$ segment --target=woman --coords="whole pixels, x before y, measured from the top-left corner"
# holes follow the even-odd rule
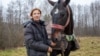
[[[30,14],[31,18],[32,16],[31,20],[24,24],[24,31],[25,29],[24,34],[26,47],[28,56],[47,56],[47,52],[52,52],[52,50],[51,46],[55,46],[55,43],[54,43],[48,39],[48,38],[45,26],[44,21],[42,21],[40,20],[41,14],[41,10],[37,8],[36,8],[32,10]]]

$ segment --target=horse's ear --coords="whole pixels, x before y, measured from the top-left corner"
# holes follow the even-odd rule
[[[67,5],[68,5],[70,1],[71,0],[66,0],[64,3],[65,8],[66,6]]]
[[[47,1],[53,6],[55,5],[53,4],[57,3],[50,0]]]

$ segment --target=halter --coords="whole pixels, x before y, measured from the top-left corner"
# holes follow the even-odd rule
[[[52,28],[57,29],[64,30],[65,28],[66,27],[67,27],[70,21],[70,10],[68,6],[67,5],[68,13],[69,15],[65,25],[64,26],[57,24],[52,24]]]

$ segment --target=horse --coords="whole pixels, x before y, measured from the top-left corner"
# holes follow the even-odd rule
[[[73,51],[79,49],[79,46],[77,41],[74,36],[73,31],[74,25],[73,18],[73,14],[70,6],[69,5],[70,0],[59,0],[56,2],[54,2],[50,0],[47,1],[53,6],[53,9],[51,10],[52,22],[52,29],[51,33],[52,31],[51,37],[52,41],[56,43],[56,46],[53,47],[53,50],[50,54],[50,56],[58,56],[56,55],[61,54],[63,56],[69,56],[71,51]]]

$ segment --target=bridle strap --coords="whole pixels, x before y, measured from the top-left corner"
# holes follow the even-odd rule
[[[67,6],[68,14],[68,18],[64,27],[64,28],[67,27],[70,21],[70,13],[71,15],[70,11],[69,6]]]

